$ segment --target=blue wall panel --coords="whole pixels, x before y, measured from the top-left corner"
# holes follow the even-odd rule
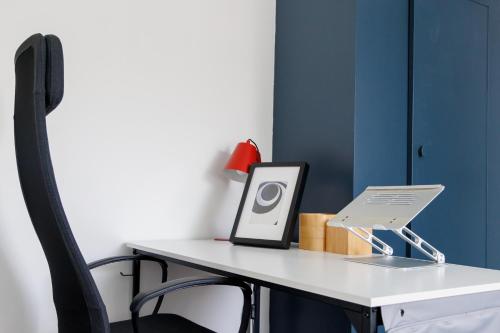
[[[486,230],[487,234],[487,267],[491,268],[500,269],[500,4],[496,1],[488,1],[488,60],[488,104],[487,127],[487,178],[488,185],[487,192],[487,226]]]
[[[328,0],[315,0],[305,2],[301,0],[277,0],[277,8],[273,142],[273,161],[304,160],[309,162],[310,169],[302,204],[302,211],[317,212],[335,212],[349,202],[352,195],[354,110],[355,14],[355,2],[351,0],[332,1]]]
[[[357,5],[356,36],[355,106],[354,197],[370,185],[407,185],[407,166],[408,62],[408,1],[389,0],[377,1],[369,0],[358,0]],[[391,245],[396,255],[405,255],[405,243],[391,232],[379,232],[378,236]]]
[[[273,142],[273,161],[289,161],[306,160],[310,167],[300,212],[336,212],[351,200],[353,191],[354,103],[355,23],[355,1],[349,0],[277,0]],[[276,291],[271,291],[270,328],[272,333],[317,332],[349,332],[350,326],[343,312],[329,305]]]

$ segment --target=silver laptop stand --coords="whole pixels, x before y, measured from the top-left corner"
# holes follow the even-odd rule
[[[375,249],[384,255],[391,256],[393,252],[393,248],[371,233],[365,228],[372,228],[376,230],[390,230],[434,262],[439,263],[445,263],[445,255],[411,230],[407,226],[420,212],[444,190],[444,185],[419,185],[415,186],[399,186],[369,187],[347,206],[328,222],[328,226],[343,227],[369,244]]]

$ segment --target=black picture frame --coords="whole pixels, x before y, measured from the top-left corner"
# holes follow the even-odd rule
[[[244,189],[231,234],[230,239],[231,242],[236,245],[244,245],[266,247],[288,249],[292,240],[294,228],[297,218],[309,168],[308,162],[267,162],[265,163],[256,163],[251,166],[247,180]],[[246,238],[236,237],[236,235],[247,197],[250,186],[256,169],[261,168],[274,168],[277,167],[298,167],[299,169],[297,180],[287,217],[286,223],[281,240],[275,240],[252,238]]]

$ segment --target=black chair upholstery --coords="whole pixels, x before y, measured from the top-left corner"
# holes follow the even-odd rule
[[[245,332],[248,324],[250,303],[250,290],[248,285],[234,279],[215,277],[211,280],[198,279],[166,282],[166,264],[161,260],[140,255],[109,258],[87,265],[73,236],[59,196],[50,156],[46,125],[46,116],[58,106],[62,99],[64,90],[64,68],[61,42],[56,36],[36,34],[27,39],[18,49],[15,56],[16,81],[14,122],[16,154],[19,176],[23,194],[30,217],[48,262],[51,276],[54,302],[58,320],[58,332],[63,333],[103,333],[142,332],[146,333],[167,332],[210,332],[210,331],[180,316],[157,313],[164,295],[175,290],[211,284],[227,285],[240,288],[243,292],[244,302],[240,332]],[[134,297],[133,320],[118,322],[110,325],[105,306],[89,270],[103,265],[124,260],[151,260],[161,264],[163,284],[149,292],[144,292]],[[157,297],[158,302],[152,315],[139,317],[139,309],[145,301]]]
[[[153,315],[141,317],[139,325],[140,325],[142,331],[149,333],[184,333],[188,332],[193,333],[214,333],[212,331],[194,323],[180,316],[173,314],[159,314],[157,315]],[[130,320],[129,320],[112,323],[111,326],[112,333],[134,333],[133,326]]]

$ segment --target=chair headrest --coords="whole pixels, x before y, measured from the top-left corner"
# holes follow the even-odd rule
[[[15,56],[15,63],[24,52],[30,48],[36,49],[34,53],[36,58],[34,64],[45,68],[45,71],[38,71],[34,68],[35,72],[44,74],[44,79],[39,82],[45,86],[40,88],[44,88],[45,94],[46,115],[57,107],[63,98],[64,90],[64,66],[62,45],[58,37],[54,35],[48,35],[44,36],[40,34],[35,34],[28,38],[18,49]]]
[[[62,44],[57,36],[53,35],[45,35],[46,49],[46,70],[45,81],[47,114],[57,107],[63,98],[64,90],[64,68]]]

